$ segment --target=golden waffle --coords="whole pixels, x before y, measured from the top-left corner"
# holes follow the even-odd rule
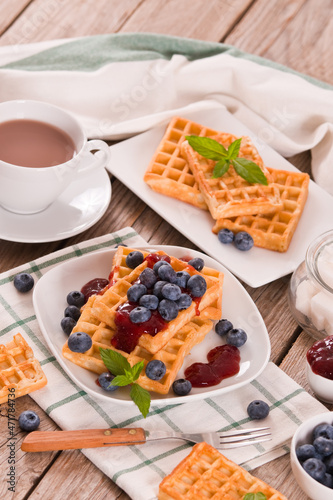
[[[113,330],[104,323],[97,320],[91,315],[91,308],[95,300],[96,296],[90,297],[73,332],[80,331],[86,332],[92,339],[92,346],[90,350],[84,353],[76,353],[71,351],[66,343],[63,348],[63,355],[72,362],[99,375],[107,370],[102,360],[100,353],[99,348],[110,349],[117,351],[127,358],[131,366],[143,360],[145,364],[154,359],[160,360],[164,362],[167,370],[165,376],[159,381],[150,380],[143,372],[137,381],[139,385],[148,390],[163,394],[167,394],[179,370],[183,363],[185,356],[189,353],[193,346],[201,342],[209,331],[213,328],[211,320],[203,320],[199,318],[195,318],[186,325],[181,328],[157,354],[153,355],[140,346],[136,346],[133,352],[128,355],[126,352],[115,349],[111,344],[111,340],[115,334],[115,330]]]
[[[28,394],[43,387],[47,384],[47,379],[38,361],[35,357],[31,348],[20,334],[16,334],[12,341],[4,345],[0,345],[0,404],[8,401],[9,389],[15,388],[15,398]]]
[[[212,177],[216,161],[205,158],[192,149],[187,140],[182,143],[181,150],[183,157],[187,159],[190,168],[207,204],[213,218],[216,219],[241,215],[269,213],[282,207],[278,189],[275,185],[270,183],[270,174],[264,166],[258,153],[251,141],[248,137],[242,137],[241,148],[240,146],[239,156],[250,160],[258,164],[268,179],[269,184],[266,186],[258,183],[252,184],[248,182],[237,174],[233,166],[230,166],[228,170],[222,177],[216,178]],[[229,134],[220,134],[213,138],[227,148],[235,138]]]
[[[204,267],[202,271],[198,272],[186,262],[180,260],[174,257],[170,256],[170,262],[173,268],[176,272],[186,270],[190,275],[199,274],[206,280],[207,286],[207,290],[201,299],[197,302],[193,301],[188,309],[180,311],[175,319],[169,322],[164,330],[160,331],[154,336],[147,334],[142,334],[139,340],[139,345],[154,354],[162,348],[174,335],[181,328],[195,316],[200,314],[201,319],[221,319],[222,295],[223,273]],[[104,323],[114,330],[116,329],[115,318],[118,307],[127,301],[127,292],[130,287],[138,278],[141,273],[147,266],[147,261],[144,262],[122,278],[117,280],[103,295],[97,296],[92,307],[92,313],[99,321]],[[134,250],[126,248],[123,252],[129,252]]]
[[[256,493],[261,492],[266,495],[267,500],[288,500],[285,496],[261,480],[256,478],[244,469],[225,457],[214,448],[206,443],[203,442],[194,446],[191,452],[174,470],[170,475],[166,476],[160,484],[159,489],[158,500],[242,500],[247,493]]]
[[[285,252],[287,250],[298,223],[305,205],[308,193],[309,175],[305,173],[279,170],[268,168],[273,181],[278,188],[283,205],[281,210],[270,214],[241,216],[230,218],[224,218],[217,220],[213,230],[216,234],[221,228],[227,228],[234,232],[245,231],[249,233],[252,237],[256,246],[281,252]]]

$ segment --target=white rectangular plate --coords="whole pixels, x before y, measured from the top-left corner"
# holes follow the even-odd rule
[[[165,132],[166,125],[162,125],[111,147],[111,160],[108,170],[162,217],[202,250],[224,265],[239,278],[252,287],[258,287],[293,272],[304,259],[307,248],[311,241],[323,232],[332,229],[333,197],[313,182],[310,182],[308,199],[302,216],[287,252],[281,253],[254,247],[248,252],[239,251],[232,245],[222,245],[212,230],[214,222],[209,213],[188,204],[155,192],[143,181],[143,176],[150,161]],[[267,166],[284,170],[298,171],[294,166],[266,144],[258,144],[253,133],[225,109],[200,111],[187,114],[183,116],[209,127],[239,136],[244,135],[250,136]]]

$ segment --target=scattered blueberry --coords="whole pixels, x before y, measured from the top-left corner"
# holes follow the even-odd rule
[[[176,302],[178,306],[179,311],[182,310],[184,310],[190,307],[192,303],[192,301],[191,297],[187,294],[183,293]]]
[[[325,457],[330,456],[333,452],[333,440],[325,438],[326,437],[320,436],[314,440],[313,443],[315,450],[320,454]]]
[[[25,293],[29,291],[33,288],[34,284],[34,280],[32,276],[30,274],[26,273],[19,273],[21,274],[17,274],[14,278],[14,285],[17,290],[22,293]]]
[[[158,310],[160,314],[165,321],[169,322],[176,318],[178,314],[178,308],[177,304],[173,301],[166,299],[164,299],[159,303]]]
[[[180,288],[177,284],[168,283],[162,288],[161,292],[163,297],[170,300],[175,301],[179,299],[182,293]]]
[[[297,457],[300,462],[304,462],[306,460],[310,458],[314,458],[316,454],[316,450],[312,444],[303,444],[296,448],[295,452]]]
[[[92,345],[92,340],[90,336],[86,333],[84,332],[74,332],[76,333],[72,333],[68,339],[68,348],[73,352],[83,353],[90,349]]]
[[[148,309],[144,307],[140,306],[138,306],[129,313],[129,317],[132,323],[142,323],[148,321],[151,317],[151,311]]]
[[[305,471],[312,477],[316,480],[321,482],[323,481],[325,476],[326,470],[325,464],[320,460],[316,458],[310,458],[305,461],[304,461],[302,465]]]
[[[134,284],[128,289],[127,293],[127,297],[130,302],[138,302],[141,297],[147,293],[147,288],[142,284]]]
[[[164,376],[166,372],[166,366],[163,361],[157,360],[151,360],[146,366],[145,372],[147,377],[151,379],[152,380],[161,380]]]
[[[116,244],[114,248],[118,248],[120,246],[124,247],[128,247],[129,246],[123,243],[118,243],[117,246]]]
[[[187,287],[191,293],[194,297],[202,297],[206,291],[207,289],[207,284],[205,280],[202,276],[198,275],[194,275],[188,280]]]
[[[176,273],[172,267],[171,265],[163,265],[165,266],[160,266],[158,270],[158,275],[160,279],[171,283],[175,283],[177,278]]]
[[[172,387],[173,390],[175,394],[179,396],[183,396],[188,395],[192,388],[192,386],[191,382],[185,379],[178,379],[173,382]]]
[[[68,335],[70,335],[77,322],[71,317],[63,317],[61,321],[61,327],[64,333]]]
[[[215,327],[215,331],[218,335],[222,337],[222,336],[226,335],[229,330],[233,329],[233,325],[229,320],[225,319],[222,319],[216,323]]]
[[[186,288],[188,280],[189,280],[190,276],[190,275],[188,272],[184,271],[178,271],[180,272],[176,272],[176,279],[175,284],[182,288]]]
[[[29,410],[26,410],[21,413],[18,420],[19,426],[23,431],[32,432],[30,431],[35,431],[38,427],[40,423],[40,419],[38,415],[33,411]]]
[[[204,265],[204,260],[201,258],[193,258],[187,263],[196,269],[197,271],[201,271],[203,269]]]
[[[64,312],[64,316],[67,317],[73,318],[77,322],[81,314],[81,312],[79,308],[73,305],[68,305],[70,306],[67,306]]]
[[[140,281],[141,284],[145,285],[147,289],[153,288],[157,280],[156,274],[154,273],[153,269],[149,268],[147,268],[143,270],[139,277]]]
[[[333,439],[333,426],[328,424],[320,424],[316,426],[313,431],[313,439],[315,439],[318,437],[324,437],[329,439]]]
[[[269,413],[269,407],[267,403],[263,401],[259,400],[254,400],[249,404],[247,408],[247,412],[251,420],[258,420],[263,419],[267,417]]]
[[[225,244],[229,244],[233,242],[234,238],[234,234],[231,230],[224,228],[225,229],[221,229],[218,233],[218,238],[221,243]]]
[[[79,291],[72,291],[68,293],[67,298],[67,303],[70,305],[77,306],[75,307],[81,308],[85,303],[85,297],[83,293]]]
[[[168,266],[172,267],[167,261],[161,260],[155,263],[153,267],[153,270],[157,276],[158,272],[158,270],[161,266],[166,265],[170,265]]]
[[[146,308],[151,310],[155,310],[158,308],[159,300],[157,297],[158,296],[146,294],[141,297],[139,301],[139,305]]]
[[[105,390],[111,392],[116,391],[114,390],[118,389],[118,386],[112,385],[110,385],[115,376],[113,375],[109,372],[105,372],[100,375],[99,374],[98,380],[101,387]]]
[[[240,347],[246,343],[247,339],[247,335],[245,331],[241,329],[232,329],[227,332],[226,337],[226,343],[230,345],[232,345],[236,347]]]
[[[153,293],[156,296],[161,300],[163,297],[161,292],[163,287],[169,282],[165,281],[164,281],[160,280],[162,281],[157,281],[155,285],[154,284]]]
[[[235,235],[234,242],[235,240],[235,245],[238,249],[242,251],[246,251],[250,250],[253,246],[254,242],[252,237],[249,233],[242,231]]]
[[[126,265],[132,269],[136,268],[138,266],[143,262],[144,258],[143,254],[141,252],[137,251],[133,251],[128,254],[126,258]]]

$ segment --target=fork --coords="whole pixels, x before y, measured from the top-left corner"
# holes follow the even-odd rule
[[[183,440],[194,443],[198,443],[204,441],[209,444],[218,449],[226,449],[249,445],[269,440],[271,433],[269,427],[257,427],[259,428],[243,429],[220,432],[199,433],[191,434],[173,432],[155,431],[147,431],[141,428],[97,429],[89,429],[70,431],[37,431],[29,433],[22,443],[21,449],[28,452],[51,451],[74,449],[104,447],[126,445],[134,445],[143,444],[150,441],[156,441],[170,439]]]

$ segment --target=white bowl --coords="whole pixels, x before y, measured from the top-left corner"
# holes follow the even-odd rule
[[[295,433],[292,440],[291,445],[290,457],[292,470],[297,482],[302,490],[313,500],[333,500],[333,489],[328,488],[311,477],[303,468],[296,455],[296,448],[301,445],[306,444],[311,444],[312,440],[312,431],[317,425],[325,423],[333,424],[333,412],[327,412],[317,415],[309,419],[302,423]]]
[[[317,397],[322,401],[328,403],[333,403],[333,380],[324,377],[313,372],[309,363],[306,360],[306,374],[308,382],[311,388]]]

